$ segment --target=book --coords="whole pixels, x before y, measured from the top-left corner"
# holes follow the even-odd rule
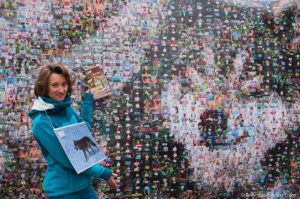
[[[63,149],[75,170],[78,174],[84,171],[89,168],[107,158],[104,153],[95,140],[87,126],[85,122],[80,122],[82,123],[78,123],[54,129],[54,131]]]
[[[103,69],[101,66],[89,66],[84,69],[84,71],[86,76],[87,84],[88,88],[90,89],[94,96],[94,99],[98,99],[106,97],[112,95],[112,91],[104,74]]]

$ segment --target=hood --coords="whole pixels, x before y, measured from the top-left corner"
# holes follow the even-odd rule
[[[71,106],[71,97],[69,96],[65,96],[67,97],[63,100],[65,101],[58,101],[51,98],[45,97],[37,97],[39,98],[35,100],[33,105],[29,113],[28,114],[31,119],[33,119],[37,116],[42,112],[46,111],[51,114],[51,113],[60,112]]]

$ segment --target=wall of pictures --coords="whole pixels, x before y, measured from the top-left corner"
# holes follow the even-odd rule
[[[73,99],[75,108],[79,110],[81,97],[86,87],[82,68],[89,66],[98,66],[102,68],[113,92],[112,97],[95,101],[93,135],[104,149],[108,157],[102,164],[114,170],[118,175],[117,181],[120,186],[118,190],[111,190],[104,181],[95,180],[93,184],[101,198],[296,198],[300,195],[300,139],[299,135],[300,43],[300,6],[298,1],[286,0],[128,0],[0,0],[0,194],[0,198],[46,198],[41,188],[46,164],[31,133],[31,121],[26,116],[34,100],[33,84],[42,65],[53,62],[66,64],[75,80]]]

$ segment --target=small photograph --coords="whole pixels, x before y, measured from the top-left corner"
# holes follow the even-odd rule
[[[94,99],[98,99],[109,96],[113,93],[112,92],[110,88],[107,80],[104,74],[103,69],[101,66],[95,65],[97,66],[89,66],[84,68],[84,72],[86,77],[87,85],[89,89],[93,90],[94,95]]]

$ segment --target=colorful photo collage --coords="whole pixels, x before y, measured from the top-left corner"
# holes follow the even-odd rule
[[[69,68],[75,81],[72,98],[74,107],[79,110],[82,94],[87,89],[97,89],[99,99],[95,99],[93,134],[108,158],[101,163],[116,172],[119,189],[113,190],[103,181],[94,180],[93,184],[100,198],[242,198],[297,198],[300,193],[300,127],[300,97],[300,3],[295,0],[180,0],[33,0],[0,0],[0,198],[46,198],[42,185],[46,163],[31,132],[31,123],[27,114],[35,98],[33,88],[40,67],[49,63],[62,63]]]

